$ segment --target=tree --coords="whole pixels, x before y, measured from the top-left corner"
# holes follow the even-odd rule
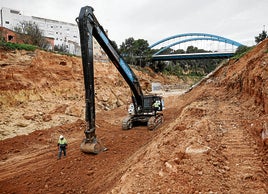
[[[236,56],[237,54],[237,56],[242,54],[246,52],[251,48],[244,45],[242,45],[238,47],[235,53]]]
[[[148,40],[141,39],[137,39],[139,40],[135,40],[133,46],[134,54],[137,56],[141,55],[143,53],[147,53],[149,50],[149,45],[147,41]]]
[[[118,52],[118,47],[116,43],[116,42],[111,40],[111,44],[116,51]]]
[[[268,37],[267,35],[267,31],[263,30],[262,33],[259,34],[259,35],[255,37],[255,41],[257,44],[262,41]]]
[[[127,39],[125,39],[125,40],[120,47],[120,52],[125,53],[129,53],[133,50],[132,49],[134,43],[134,39],[135,38],[131,37]]]
[[[26,44],[30,44],[35,45],[39,47],[44,49],[48,49],[49,45],[48,41],[44,38],[43,32],[41,31],[37,24],[31,22],[23,21],[25,22],[20,22],[20,24],[14,28],[15,32],[17,32],[20,40],[24,43]]]
[[[186,52],[187,53],[198,53],[198,48],[193,46],[188,46]]]
[[[175,49],[173,53],[176,54],[184,54],[186,52],[182,49],[177,49],[176,51]]]
[[[149,45],[147,40],[141,39],[139,39],[134,41],[133,50],[134,55],[136,60],[135,61],[135,65],[141,66],[144,67],[146,65],[147,57],[148,54],[150,49],[149,50]]]
[[[126,62],[130,64],[132,63],[133,59],[133,50],[132,48],[134,43],[134,39],[135,38],[131,37],[127,39],[125,39],[125,40],[120,47],[119,52],[120,50],[120,52],[123,56]]]
[[[126,62],[130,64],[144,66],[145,64],[144,60],[150,51],[148,41],[143,39],[140,39],[136,40],[132,37],[131,37],[127,39],[122,44],[120,47],[120,52],[126,61]]]

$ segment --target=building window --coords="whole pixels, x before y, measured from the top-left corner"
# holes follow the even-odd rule
[[[14,37],[15,36],[9,35],[8,35],[8,41],[12,41]]]
[[[9,21],[5,21],[6,24],[9,24]]]
[[[10,13],[16,14],[20,14],[20,12],[16,10],[10,10]]]

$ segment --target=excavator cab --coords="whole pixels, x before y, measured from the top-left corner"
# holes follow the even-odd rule
[[[149,95],[145,95],[144,97],[143,95],[143,100],[142,107],[139,108],[135,108],[134,103],[130,105],[128,110],[129,116],[125,117],[122,122],[122,129],[124,130],[128,130],[135,126],[139,123],[143,123],[146,124],[149,130],[153,130],[157,128],[163,121],[163,115],[160,111],[164,110],[163,109],[163,100],[161,96]],[[154,103],[158,103],[159,105],[156,110],[155,106],[154,108]]]

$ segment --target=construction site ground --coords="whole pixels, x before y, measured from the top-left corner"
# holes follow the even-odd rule
[[[241,58],[227,61],[216,71],[197,85],[183,93],[176,91],[162,91],[165,102],[164,123],[155,130],[151,131],[145,126],[137,126],[130,130],[121,130],[121,121],[126,116],[130,93],[128,86],[110,63],[102,63],[95,69],[97,114],[96,115],[96,133],[98,138],[108,150],[97,155],[83,154],[79,148],[84,135],[84,105],[83,78],[80,58],[63,56],[42,51],[29,52],[23,51],[2,51],[0,63],[0,85],[1,91],[0,100],[0,137],[0,193],[96,193],[125,194],[134,193],[139,194],[193,193],[264,194],[268,192],[268,115],[268,40],[262,42]],[[134,71],[140,79],[144,90],[149,90],[151,82],[159,82],[166,85],[182,84],[182,80],[153,74],[150,70],[146,72]],[[57,160],[58,151],[57,142],[60,134],[64,135],[68,141],[67,156]]]

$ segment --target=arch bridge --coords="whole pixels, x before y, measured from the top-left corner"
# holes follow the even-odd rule
[[[159,50],[152,55],[152,60],[154,61],[181,60],[192,59],[215,58],[228,58],[233,56],[237,48],[242,45],[242,44],[233,40],[216,35],[205,33],[183,33],[185,34],[180,34],[168,37],[161,40],[149,46],[149,48],[153,49],[157,49]],[[206,51],[201,53],[192,53],[176,54],[172,53],[168,54],[162,54],[167,50],[172,48],[174,50],[179,49],[186,50],[188,46],[194,46],[198,48],[198,49],[202,49]]]

